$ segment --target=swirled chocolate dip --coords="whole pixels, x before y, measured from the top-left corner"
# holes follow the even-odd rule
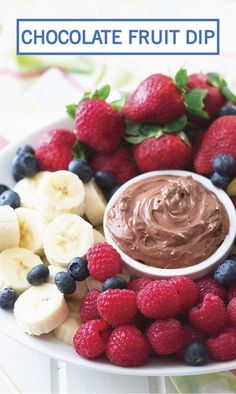
[[[147,178],[130,185],[118,198],[108,212],[107,225],[112,237],[119,247],[129,256],[147,265],[163,268],[179,268],[194,265],[204,260],[213,254],[221,244],[229,230],[229,219],[224,207],[215,194],[196,181],[190,176],[179,176],[164,175]]]

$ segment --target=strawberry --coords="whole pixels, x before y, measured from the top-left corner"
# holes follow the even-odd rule
[[[195,88],[206,88],[210,86],[207,75],[200,73],[196,73],[188,76],[187,89],[189,90]]]
[[[225,105],[227,101],[234,101],[235,97],[229,89],[225,80],[216,73],[208,73],[207,75],[201,74],[193,74],[188,77],[188,81],[186,85],[185,103],[187,110],[189,114],[188,116],[190,121],[196,124],[200,127],[202,127],[210,124],[210,122],[219,116],[220,109]]]
[[[169,169],[182,169],[187,168],[190,163],[191,158],[192,154],[190,145],[184,142],[178,135],[172,134],[165,134],[158,138],[152,137],[146,139],[139,144],[133,145],[133,153],[136,164],[138,168],[141,172],[146,172],[154,170]]]
[[[106,85],[94,93],[86,92],[79,104],[75,109],[73,104],[68,106],[67,107],[67,111],[73,118],[75,115],[75,124],[77,136],[79,140],[85,143],[96,151],[103,153],[110,153],[117,147],[121,139],[125,129],[125,127],[122,113],[104,100],[109,96],[110,89],[109,85]]]
[[[230,154],[236,159],[236,115],[230,115],[228,116],[223,116],[214,121],[210,126],[204,136],[200,147],[195,159],[194,165],[196,172],[205,175],[211,175],[213,172],[213,162],[214,158],[220,154]]]
[[[112,174],[115,178],[118,184],[122,184],[132,178],[136,175],[136,171],[134,167],[131,163],[127,151],[124,147],[120,147],[113,152],[109,154],[95,153],[90,162],[90,165],[94,173],[101,170],[106,171]]]
[[[74,155],[72,149],[75,144],[76,140],[76,136],[72,131],[65,129],[53,129],[43,134],[39,142],[38,148],[36,149],[35,156],[38,162],[39,168],[42,171],[50,171],[67,170],[69,162],[73,159]]]
[[[183,98],[176,85],[170,77],[162,74],[153,74],[140,83],[136,90],[128,98],[123,108],[123,111],[126,117],[135,122],[163,125],[166,123],[178,118],[185,114],[185,110]]]

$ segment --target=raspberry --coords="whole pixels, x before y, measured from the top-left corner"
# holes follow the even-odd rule
[[[136,295],[133,291],[124,289],[108,289],[108,290],[99,295],[97,301],[98,312],[102,317],[105,320],[110,324],[114,326],[117,326],[131,322],[135,316],[137,311],[136,302]]]
[[[151,349],[145,337],[135,326],[131,325],[125,325],[117,328],[113,331],[111,335],[107,346],[107,350],[106,354],[111,363],[125,367],[131,367],[143,365],[147,361],[151,351]]]
[[[153,280],[147,277],[141,277],[136,279],[131,280],[128,284],[128,289],[132,290],[137,293],[141,290],[151,282]]]
[[[171,318],[171,319],[162,320],[158,320],[151,324],[151,325],[147,330],[147,338],[155,352],[161,355],[167,355],[175,353],[183,347],[185,342],[185,332],[183,327],[179,321],[175,319]]]
[[[199,298],[199,291],[196,285],[190,278],[184,276],[180,276],[178,277],[174,277],[170,280],[174,285],[177,292],[179,296],[181,311],[182,312],[183,312],[187,311],[197,303]]]
[[[229,328],[219,335],[213,338],[208,339],[207,344],[209,351],[210,354],[213,359],[217,361],[225,361],[232,360],[236,358],[236,330],[231,328]]]
[[[232,285],[229,289],[228,293],[228,297],[229,301],[234,298],[236,297],[236,284]]]
[[[226,300],[226,296],[227,296],[225,289],[216,282],[211,278],[207,277],[204,277],[199,279],[195,282],[199,290],[200,296],[200,301],[202,301],[205,295],[210,293],[215,295],[219,297],[224,301]]]
[[[153,281],[142,289],[137,295],[137,306],[140,311],[147,317],[155,319],[161,319],[170,317],[174,317],[180,310],[180,304],[179,297],[175,288],[174,284],[169,281],[162,280],[160,281]]]
[[[105,243],[98,243],[90,248],[87,255],[88,263],[88,269],[90,274],[97,280],[102,282],[111,277],[121,272],[122,267],[122,263],[121,258],[117,251],[110,245],[104,242]]]
[[[98,312],[97,305],[97,299],[101,291],[97,290],[98,289],[93,289],[93,290],[85,294],[82,299],[80,303],[80,316],[83,323],[92,320],[100,319],[100,316]]]
[[[214,334],[218,332],[223,329],[226,323],[226,312],[223,301],[219,297],[212,294],[208,294],[204,297],[203,302],[194,307],[190,310],[189,315],[190,322],[197,328],[201,330],[207,334]]]
[[[105,352],[108,339],[107,333],[109,330],[108,326],[106,322],[102,320],[92,320],[81,325],[77,331],[74,337],[74,345],[75,351],[83,357],[89,359],[94,358],[100,356],[104,352]]]
[[[227,313],[229,320],[232,325],[232,326],[236,328],[236,298],[232,298],[227,307]]]

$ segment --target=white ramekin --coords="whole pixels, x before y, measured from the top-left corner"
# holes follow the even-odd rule
[[[198,278],[205,275],[211,271],[217,266],[226,258],[230,251],[234,242],[236,234],[236,213],[234,205],[228,195],[222,190],[214,186],[209,179],[195,173],[186,171],[172,170],[164,170],[162,171],[155,171],[143,174],[134,178],[122,185],[112,197],[108,203],[104,217],[104,230],[106,239],[120,254],[125,264],[134,275],[141,276],[148,276],[154,278],[168,278],[174,276],[186,275],[194,279]],[[122,193],[131,185],[141,180],[153,177],[160,175],[191,176],[197,181],[213,192],[214,192],[225,208],[229,218],[229,232],[220,246],[214,254],[205,260],[192,266],[184,268],[172,269],[166,269],[158,268],[146,265],[130,257],[120,249],[112,238],[107,225],[107,215],[113,204]]]

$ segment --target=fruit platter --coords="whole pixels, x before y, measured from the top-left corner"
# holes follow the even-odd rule
[[[216,73],[188,75],[186,69],[180,69],[173,78],[158,73],[148,77],[128,93],[122,93],[116,101],[109,100],[110,87],[106,85],[93,92],[87,92],[75,103],[67,105],[65,117],[48,127],[33,132],[19,142],[10,144],[0,154],[0,331],[24,345],[56,359],[104,372],[134,375],[193,375],[228,370],[236,368],[236,134],[236,98],[223,77]]]

